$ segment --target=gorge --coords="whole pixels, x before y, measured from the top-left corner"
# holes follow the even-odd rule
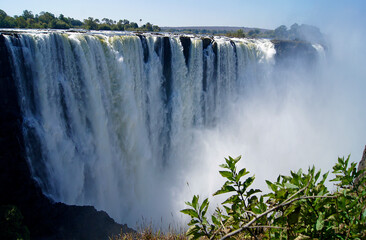
[[[209,141],[219,134],[225,142],[225,129],[232,128],[229,133],[235,133],[235,128],[248,122],[232,117],[240,114],[242,107],[250,112],[252,99],[269,100],[263,94],[276,92],[281,97],[287,94],[289,83],[283,80],[294,76],[311,76],[316,81],[319,68],[324,62],[326,52],[322,45],[296,41],[273,41],[266,39],[239,39],[220,37],[149,34],[54,31],[20,30],[1,33],[0,39],[1,62],[1,150],[2,204],[18,203],[34,237],[59,236],[83,227],[62,225],[64,229],[44,228],[35,225],[46,222],[47,212],[61,223],[73,217],[60,214],[71,211],[66,205],[91,206],[104,211],[116,221],[132,227],[143,218],[166,225],[170,222],[180,222],[179,217],[172,214],[181,208],[192,181],[206,177],[207,182],[202,183],[202,188],[215,188],[214,180],[204,174],[208,165],[217,165],[215,161],[210,163],[212,157],[220,159],[225,156],[206,153],[211,149],[220,148],[220,142]],[[102,234],[119,233],[120,227],[103,212],[99,212],[99,226],[107,226]],[[75,207],[76,214],[90,219],[89,215],[98,215],[93,207]],[[251,145],[238,141],[241,148],[250,150]],[[34,221],[36,211],[40,214],[38,221]],[[253,138],[251,131],[247,131],[249,140]],[[18,200],[26,192],[25,201]],[[78,238],[92,238],[89,234]],[[227,120],[234,119],[233,125]],[[54,210],[38,210],[44,208]]]

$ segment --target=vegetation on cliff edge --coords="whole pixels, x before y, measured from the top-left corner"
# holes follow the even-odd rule
[[[73,28],[91,30],[101,30],[124,31],[143,31],[156,32],[161,31],[159,27],[150,23],[149,22],[141,26],[134,22],[130,22],[130,21],[126,19],[115,21],[111,19],[105,18],[101,20],[90,17],[81,21],[77,19],[66,17],[61,13],[58,17],[53,14],[49,12],[43,12],[34,15],[31,11],[24,10],[22,15],[19,16],[15,15],[14,17],[8,16],[6,12],[0,9],[0,28],[18,28],[41,29],[68,29]]]

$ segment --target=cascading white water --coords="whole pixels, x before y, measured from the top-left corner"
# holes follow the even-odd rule
[[[67,33],[45,33],[30,32],[12,36],[6,36],[7,44],[12,56],[15,75],[20,92],[22,109],[24,116],[24,133],[27,145],[28,158],[34,178],[39,182],[45,194],[56,201],[80,205],[92,205],[107,212],[119,222],[127,222],[132,226],[142,217],[156,221],[169,218],[171,213],[179,210],[183,202],[181,195],[186,192],[186,182],[190,177],[192,166],[196,166],[201,156],[195,154],[204,143],[205,132],[220,128],[220,118],[225,115],[230,104],[251,91],[253,85],[264,84],[274,65],[274,45],[268,40],[260,40],[216,38],[208,44],[198,37],[191,37],[185,46],[180,36],[140,35],[112,35]]]

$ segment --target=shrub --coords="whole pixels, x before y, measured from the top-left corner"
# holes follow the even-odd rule
[[[25,240],[30,239],[30,235],[28,230],[26,226],[24,226],[22,222],[23,218],[22,214],[21,213],[18,209],[17,207],[10,205],[3,205],[5,206],[0,206],[0,239],[21,239]]]
[[[245,238],[264,239],[366,239],[366,200],[365,177],[361,175],[364,170],[356,170],[356,163],[349,164],[349,159],[339,158],[332,170],[336,177],[330,181],[335,182],[337,190],[331,193],[324,184],[329,173],[321,175],[321,171],[316,171],[315,167],[309,168],[305,174],[301,169],[296,172],[290,172],[290,176],[280,175],[275,182],[266,181],[270,191],[266,194],[258,195],[263,191],[250,188],[255,179],[254,175],[247,177],[249,173],[245,168],[238,171],[236,165],[241,158],[226,158],[226,163],[219,166],[225,169],[218,173],[227,180],[221,188],[212,195],[229,194],[229,197],[215,211],[210,217],[206,216],[209,205],[209,199],[205,199],[200,203],[198,195],[193,196],[192,202],[185,202],[190,207],[181,211],[181,212],[190,216],[192,220],[188,223],[190,227],[186,233],[189,239],[197,239],[203,237],[210,239],[241,239]]]

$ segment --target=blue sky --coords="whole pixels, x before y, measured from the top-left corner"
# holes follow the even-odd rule
[[[107,1],[95,0],[63,0],[59,1],[41,0],[19,0],[15,1],[5,0],[0,0],[4,2],[0,6],[8,15],[21,15],[24,9],[30,10],[34,13],[38,13],[42,11],[48,11],[57,15],[62,13],[66,16],[82,20],[90,16],[101,19],[105,17],[116,20],[121,19],[126,19],[140,23],[139,19],[143,19],[142,23],[150,22],[162,26],[239,26],[269,28],[274,28],[283,24],[289,26],[296,22],[300,24],[304,23],[316,25],[320,27],[343,21],[349,21],[366,22],[365,12],[366,10],[366,1],[362,0],[270,0],[203,0],[199,1],[195,0],[156,0],[152,1],[142,0],[111,0]]]

